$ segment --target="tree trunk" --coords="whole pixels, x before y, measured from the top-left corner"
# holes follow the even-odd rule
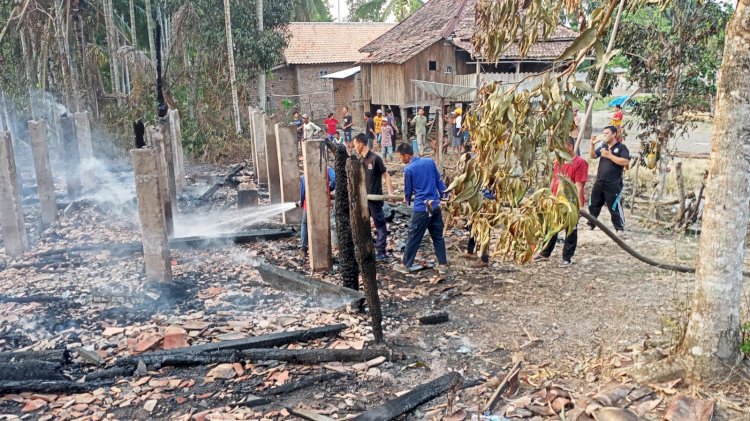
[[[129,0],[129,15],[130,19],[131,41],[131,45],[137,49],[137,37],[136,24],[134,4],[134,0]]]
[[[750,0],[740,0],[733,17],[727,27],[724,54],[717,87],[716,117],[714,121],[708,179],[706,186],[706,198],[696,271],[696,283],[691,314],[685,338],[680,346],[680,351],[692,365],[693,376],[698,379],[728,372],[740,359],[740,306],[745,237],[750,216],[748,201],[750,197],[750,139],[747,135],[750,130],[750,80],[746,73],[750,65]]]
[[[258,97],[258,105],[261,110],[266,111],[266,79],[265,70],[261,66],[257,77]],[[264,31],[263,16],[263,0],[256,0],[256,15],[259,34]]]
[[[356,259],[351,227],[348,187],[347,182],[342,182],[337,185],[335,200],[336,222],[336,231],[339,248],[339,260],[343,286],[355,290],[359,290],[359,270]],[[347,180],[346,167],[346,163],[348,155],[346,148],[342,145],[337,145],[335,151],[335,164],[334,169],[337,180]]]
[[[235,128],[237,135],[242,133],[239,108],[236,80],[236,71],[234,59],[233,45],[233,41],[231,29],[231,17],[230,0],[224,0],[225,29],[226,35],[228,61],[230,77],[230,85],[232,105],[232,111]]]
[[[150,54],[151,60],[154,66],[156,65],[156,53],[154,37],[154,24],[153,17],[152,13],[151,0],[145,0],[145,10],[147,21],[147,27],[149,43]]]
[[[377,284],[376,263],[376,254],[370,226],[370,220],[365,183],[365,174],[363,163],[353,155],[346,164],[348,193],[350,213],[350,223],[357,262],[364,281],[366,298],[369,309],[374,338],[377,343],[383,343],[382,320],[382,313]]]
[[[104,8],[105,27],[107,35],[106,37],[109,53],[109,59],[110,73],[112,89],[112,93],[117,96],[117,102],[118,106],[122,103],[119,94],[121,90],[120,71],[117,56],[117,39],[118,39],[113,17],[113,9],[112,0],[104,0],[105,10]]]

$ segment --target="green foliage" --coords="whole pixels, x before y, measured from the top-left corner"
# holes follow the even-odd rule
[[[731,13],[723,4],[713,0],[698,3],[694,0],[675,0],[665,8],[649,6],[627,13],[623,18],[617,40],[617,44],[626,60],[630,79],[647,91],[653,94],[650,98],[639,101],[633,112],[640,120],[641,138],[646,139],[655,136],[661,144],[694,126],[689,111],[709,111],[715,94],[725,28]]]
[[[351,21],[358,21],[381,22],[385,21],[392,16],[399,22],[400,22],[419,9],[425,3],[421,0],[347,0],[349,7],[349,17]]]
[[[293,10],[292,21],[297,22],[331,22],[333,19],[327,4],[325,0],[294,0],[294,6]]]
[[[750,356],[750,322],[747,322],[742,325],[741,330],[742,339],[741,340],[741,350],[745,355]]]

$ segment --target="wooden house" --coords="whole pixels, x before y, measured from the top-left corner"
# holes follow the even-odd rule
[[[367,53],[366,57],[360,60],[363,101],[366,109],[373,111],[377,108],[390,107],[399,115],[403,109],[411,116],[417,107],[436,107],[441,100],[420,90],[412,81],[419,80],[465,86],[477,86],[478,80],[501,80],[514,81],[526,72],[538,72],[551,66],[554,61],[575,39],[577,33],[561,24],[548,39],[532,46],[528,54],[522,58],[517,48],[511,47],[506,55],[497,62],[489,63],[477,54],[471,42],[475,26],[475,7],[478,0],[430,0],[412,15],[362,48],[360,52]],[[473,97],[461,98],[461,102],[471,102]],[[405,118],[402,124],[405,128]]]

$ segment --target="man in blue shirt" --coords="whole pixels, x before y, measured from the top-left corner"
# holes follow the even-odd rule
[[[438,271],[443,275],[447,270],[447,258],[445,242],[443,236],[444,223],[442,217],[440,206],[440,200],[444,195],[446,187],[441,177],[436,164],[432,159],[415,157],[411,144],[401,143],[397,150],[400,155],[401,162],[407,166],[404,168],[405,200],[408,205],[413,201],[413,212],[409,227],[408,238],[403,258],[404,270],[408,272],[415,269],[414,262],[419,246],[426,230],[428,230],[432,239],[439,266]]]

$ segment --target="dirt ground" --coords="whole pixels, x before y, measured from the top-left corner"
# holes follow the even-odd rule
[[[459,371],[469,383],[465,389],[442,395],[410,412],[405,419],[470,420],[518,358],[524,360],[519,389],[497,406],[498,414],[521,415],[512,419],[571,419],[563,414],[525,411],[519,401],[563,386],[579,406],[595,392],[609,388],[611,380],[628,382],[616,369],[635,363],[648,349],[666,352],[679,336],[695,276],[662,271],[633,259],[599,231],[590,231],[581,224],[578,247],[572,267],[558,268],[559,246],[549,263],[521,266],[493,259],[489,268],[475,269],[462,257],[468,233],[458,228],[446,232],[451,269],[445,277],[430,269],[406,276],[392,270],[393,261],[379,264],[378,271],[387,346],[406,359],[362,367],[351,363],[297,364],[269,361],[246,361],[226,380],[211,376],[214,365],[185,368],[166,368],[120,379],[89,392],[43,394],[17,393],[0,396],[0,419],[295,419],[285,408],[303,405],[337,420],[350,417],[450,371]],[[143,259],[140,253],[121,253],[96,249],[66,253],[56,261],[37,253],[79,245],[137,241],[140,235],[132,201],[116,203],[91,199],[62,217],[59,226],[40,230],[36,206],[24,207],[34,250],[15,260],[0,253],[0,338],[0,351],[68,348],[74,359],[63,371],[74,381],[98,369],[75,351],[80,346],[97,353],[108,366],[129,355],[142,343],[161,338],[169,325],[185,327],[190,345],[344,322],[346,329],[336,337],[311,340],[288,348],[373,348],[368,317],[349,306],[317,304],[313,297],[275,290],[263,282],[253,266],[259,259],[309,276],[305,258],[299,254],[297,236],[217,249],[200,248],[173,251],[174,284],[154,299],[143,282]],[[680,385],[650,385],[655,405],[639,415],[648,420],[661,419],[678,393],[716,402],[716,420],[750,419],[750,372],[743,366],[739,379],[699,389]],[[698,247],[696,237],[674,236],[644,226],[627,210],[627,241],[643,254],[663,261],[693,265]],[[224,187],[206,204],[194,199],[228,168],[197,166],[191,168],[191,184],[180,203],[185,212],[220,215],[236,205],[235,187]],[[276,396],[268,394],[271,389],[324,372],[343,372],[345,377]],[[407,219],[398,216],[389,226],[389,246],[397,259],[406,234]],[[431,326],[420,325],[416,318],[441,311],[449,312],[450,322]],[[18,303],[7,297],[52,296],[47,302]],[[271,403],[253,407],[246,402],[250,396],[271,396]],[[338,284],[337,266],[329,273],[312,275],[319,279]],[[386,163],[400,186],[400,164]],[[277,218],[264,222],[264,228],[279,228]],[[426,261],[432,259],[429,243],[423,249]]]

